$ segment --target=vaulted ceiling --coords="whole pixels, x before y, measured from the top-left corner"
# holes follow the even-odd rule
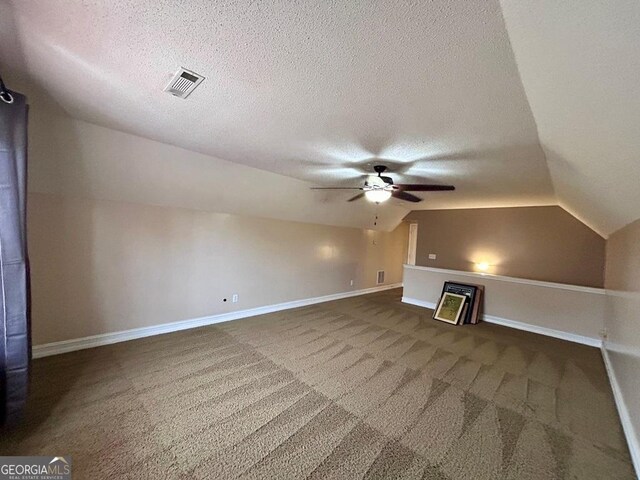
[[[210,156],[213,165],[224,170],[225,160],[238,165],[228,180],[244,190],[247,213],[253,214],[250,201],[263,207],[267,184],[292,186],[289,202],[303,202],[305,220],[362,226],[371,208],[344,202],[351,192],[312,194],[308,185],[358,185],[374,163],[388,164],[396,182],[454,183],[456,192],[424,194],[418,209],[561,204],[601,234],[607,234],[640,216],[640,193],[629,173],[638,174],[639,93],[633,77],[639,77],[637,57],[637,2],[557,2],[518,2],[438,0],[429,2],[391,1],[222,1],[194,0],[187,2],[70,0],[65,3],[17,0],[4,4],[1,24],[3,45],[13,45],[0,51],[1,70],[27,83],[74,118]],[[161,90],[180,65],[207,77],[187,100],[176,99]],[[415,205],[392,200],[387,205],[389,227]],[[259,211],[265,216],[285,217],[286,193],[280,190],[281,201]],[[175,205],[193,204],[193,189],[180,192],[172,194]],[[116,166],[109,176],[116,185],[133,181]],[[203,187],[197,208],[217,204]],[[253,169],[243,182],[242,165],[265,171],[262,175]],[[169,191],[173,187],[170,177],[162,180]],[[150,188],[148,202],[157,203]]]
[[[581,0],[538,0],[532,1],[502,0],[503,11],[522,80],[538,127],[540,142],[545,154],[560,205],[602,234],[609,234],[640,217],[640,2],[636,0],[585,1]]]

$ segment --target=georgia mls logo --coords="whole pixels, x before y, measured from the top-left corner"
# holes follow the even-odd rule
[[[49,462],[49,466],[50,474],[55,470],[65,469],[66,466],[67,474],[69,469],[67,459],[66,461],[64,457],[55,457]]]
[[[0,480],[66,480],[71,478],[71,457],[64,457],[60,456],[50,457],[33,457],[24,456],[20,457],[0,457]]]

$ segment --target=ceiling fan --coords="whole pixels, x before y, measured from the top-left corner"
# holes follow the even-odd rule
[[[448,191],[455,190],[455,186],[447,185],[419,184],[394,184],[391,177],[382,175],[388,168],[383,165],[375,165],[374,170],[377,174],[377,176],[371,174],[365,182],[363,187],[312,187],[312,189],[325,190],[361,190],[362,192],[348,200],[349,202],[357,200],[364,196],[370,201],[377,203],[381,203],[392,197],[403,200],[416,203],[422,201],[422,199],[408,192],[413,191]]]

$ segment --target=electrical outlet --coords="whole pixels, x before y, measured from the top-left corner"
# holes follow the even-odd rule
[[[233,294],[232,297],[232,303],[237,303],[238,301],[238,294]]]
[[[600,337],[604,340],[606,340],[608,335],[608,332],[606,328],[604,328],[600,330]]]
[[[437,256],[437,255],[433,253],[429,253],[431,254],[428,254],[428,259],[431,260],[436,260]]]
[[[350,286],[353,286],[354,284],[354,280],[350,280]]]

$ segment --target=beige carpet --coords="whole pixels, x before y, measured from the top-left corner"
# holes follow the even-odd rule
[[[430,319],[430,311],[401,304],[398,290],[296,309],[204,328],[160,336],[34,361],[32,400],[27,424],[0,440],[0,451],[6,455],[73,455],[75,479],[126,478],[199,478],[341,479],[362,478],[459,479],[635,479],[599,350],[488,324],[456,328]]]

